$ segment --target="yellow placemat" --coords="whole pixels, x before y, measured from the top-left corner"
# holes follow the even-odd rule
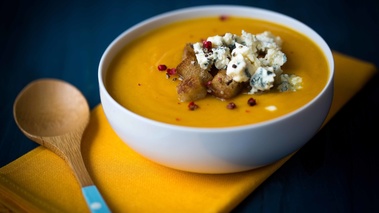
[[[113,212],[228,212],[237,205],[293,155],[287,157],[271,165],[251,171],[231,174],[212,175],[189,173],[175,170],[158,165],[140,156],[127,147],[115,134],[108,123],[103,112],[101,104],[92,110],[90,123],[84,135],[82,151],[86,165],[96,185]],[[88,212],[78,184],[68,167],[60,158],[42,147],[38,147],[23,156],[0,169],[0,211],[33,212]],[[362,61],[334,52],[335,62],[335,98],[326,122],[353,96],[357,93],[376,72],[376,68],[372,64]]]

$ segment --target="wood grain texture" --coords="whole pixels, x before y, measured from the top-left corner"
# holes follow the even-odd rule
[[[25,135],[30,139],[47,148],[64,159],[71,168],[81,187],[94,185],[87,171],[83,161],[80,147],[81,143],[82,135],[89,121],[89,107],[86,100],[79,90],[70,84],[56,79],[41,79],[32,82],[25,87],[16,98],[14,105],[14,117],[18,126]]]

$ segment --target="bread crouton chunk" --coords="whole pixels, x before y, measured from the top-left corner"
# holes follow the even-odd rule
[[[230,99],[236,96],[240,93],[243,88],[243,83],[241,83],[234,81],[231,77],[226,74],[226,70],[220,70],[214,77],[211,82],[208,86],[209,89],[213,95],[221,99]]]

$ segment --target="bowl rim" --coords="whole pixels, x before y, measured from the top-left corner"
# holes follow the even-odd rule
[[[274,11],[257,7],[237,5],[217,4],[215,5],[207,5],[187,7],[165,12],[146,19],[130,27],[117,36],[106,48],[101,57],[98,67],[98,77],[100,93],[103,93],[112,104],[120,110],[135,118],[155,126],[165,127],[174,130],[204,132],[234,131],[239,130],[243,131],[251,128],[262,127],[278,122],[293,116],[298,113],[304,110],[318,100],[326,91],[329,87],[333,87],[334,79],[334,61],[331,49],[323,38],[314,30],[302,22],[290,16]],[[222,11],[229,11],[232,10],[237,10],[247,12],[254,12],[256,13],[270,15],[270,20],[266,17],[261,19],[271,22],[279,23],[303,34],[312,34],[316,40],[315,42],[323,52],[328,64],[329,72],[328,80],[322,90],[310,101],[297,109],[278,117],[257,123],[234,126],[220,127],[197,127],[171,124],[145,117],[130,110],[124,107],[111,96],[105,86],[104,79],[106,70],[103,69],[105,61],[109,55],[109,54],[122,38],[134,31],[147,25],[157,22],[157,23],[168,18],[176,17],[177,19],[154,26],[151,30],[161,27],[166,24],[172,23],[186,19],[220,15],[227,15],[229,12],[219,12]],[[272,17],[280,17],[279,21],[277,20],[272,20]],[[196,15],[195,14],[205,12],[208,14],[202,15]],[[284,20],[294,25],[283,24]],[[300,26],[305,32],[297,30]],[[242,15],[241,17],[247,17]]]

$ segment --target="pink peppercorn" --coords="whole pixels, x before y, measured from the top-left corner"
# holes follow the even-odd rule
[[[165,71],[167,68],[167,66],[163,64],[159,65],[158,66],[158,70],[161,71]]]
[[[175,75],[176,73],[176,68],[170,68],[168,69],[167,70],[167,74],[171,75]]]
[[[188,105],[188,108],[192,111],[200,107],[196,104],[194,104],[196,103],[192,101],[192,103],[191,101]]]
[[[230,102],[227,106],[228,109],[235,109],[237,107],[235,103],[234,102]]]
[[[213,50],[212,49],[212,42],[210,41],[204,40],[203,43],[203,48],[208,50],[209,51]]]
[[[222,15],[218,18],[222,21],[224,21],[228,19],[228,16],[226,15]]]
[[[253,98],[249,98],[247,102],[249,106],[253,106],[256,105],[256,100]]]

